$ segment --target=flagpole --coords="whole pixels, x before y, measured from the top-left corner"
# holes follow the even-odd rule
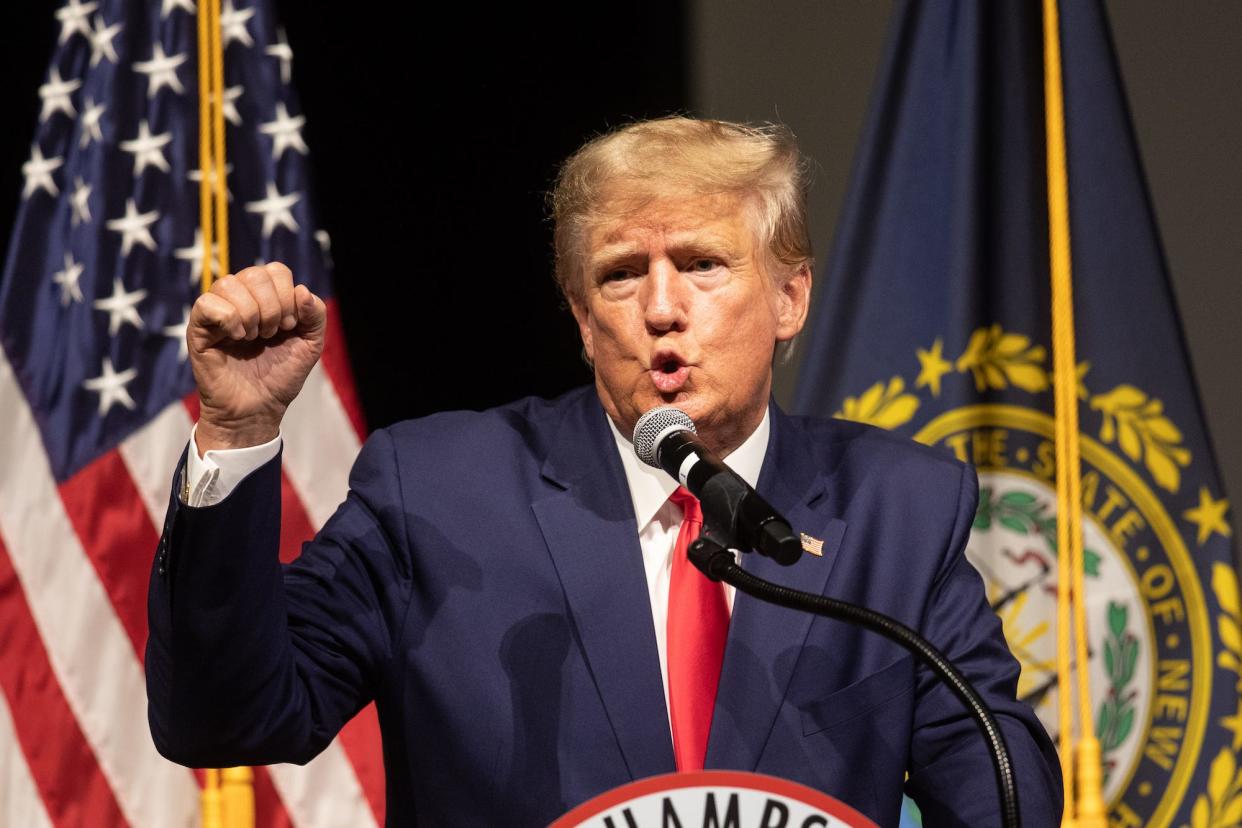
[[[1062,67],[1057,0],[1043,0],[1045,102],[1050,269],[1051,277],[1056,448],[1058,573],[1058,675],[1060,710],[1059,724],[1065,803],[1062,825],[1068,828],[1106,828],[1106,817],[1101,788],[1100,748],[1092,724],[1084,593],[1081,480],[1069,214]],[[1075,751],[1072,736],[1072,711],[1073,677],[1077,677],[1079,735]],[[1073,611],[1074,670],[1071,675],[1069,660],[1069,614]]]
[[[199,141],[200,187],[200,230],[203,247],[201,292],[210,290],[214,273],[228,273],[229,244],[224,115],[223,47],[220,28],[220,0],[200,0],[198,19]],[[201,828],[253,828],[255,824],[255,807],[252,770],[248,767],[206,770],[201,800]]]

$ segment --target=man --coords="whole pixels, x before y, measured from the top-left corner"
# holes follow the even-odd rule
[[[744,566],[776,581],[868,605],[919,629],[959,664],[995,710],[1014,756],[1027,826],[1053,825],[1061,813],[1057,759],[1033,712],[1013,699],[1018,670],[963,552],[978,494],[972,470],[938,453],[859,425],[788,418],[769,402],[774,353],[803,328],[812,292],[802,161],[787,130],[674,118],[632,125],[588,143],[564,166],[553,196],[557,273],[595,372],[595,385],[552,401],[528,399],[492,411],[444,413],[375,433],[352,470],[350,496],[296,563],[278,564],[279,420],[320,353],[324,308],[281,264],[254,267],[219,281],[193,308],[187,338],[202,401],[201,417],[173,498],[152,581],[147,666],[153,736],[163,754],[192,766],[308,760],[366,703],[375,698],[383,731],[390,823],[537,825],[611,786],[676,769],[741,768],[794,779],[831,793],[885,825],[896,824],[903,782],[933,825],[987,825],[999,821],[993,772],[977,731],[957,700],[897,646],[867,633],[735,596],[687,570],[679,550],[695,532],[696,504],[662,474],[637,463],[627,440],[639,415],[656,405],[675,404],[694,418],[702,437],[801,531],[823,542],[823,558],[808,556],[786,569],[748,555]]]

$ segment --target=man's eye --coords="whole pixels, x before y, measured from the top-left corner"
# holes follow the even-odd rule
[[[706,273],[714,269],[719,265],[715,259],[701,258],[692,261],[689,269],[693,272]]]
[[[603,275],[602,280],[604,282],[612,282],[625,280],[631,276],[631,272],[624,270],[615,270],[607,272]]]

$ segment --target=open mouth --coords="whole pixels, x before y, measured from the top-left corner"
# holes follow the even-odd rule
[[[662,352],[657,354],[652,362],[653,367],[649,372],[656,387],[662,394],[674,393],[680,390],[688,380],[690,368],[676,353]]]

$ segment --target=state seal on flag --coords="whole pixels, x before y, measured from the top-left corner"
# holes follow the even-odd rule
[[[1159,401],[1133,385],[1120,384],[1095,395],[1086,389],[1087,363],[1081,364],[1076,377],[1085,415],[1080,427],[1085,583],[1092,723],[1102,751],[1105,796],[1114,826],[1170,825],[1188,794],[1199,799],[1195,810],[1220,815],[1242,807],[1242,786],[1234,780],[1236,769],[1213,766],[1213,773],[1231,783],[1205,796],[1189,788],[1201,758],[1209,723],[1214,669],[1220,666],[1229,684],[1242,677],[1242,637],[1235,634],[1238,624],[1237,575],[1224,563],[1212,568],[1212,602],[1205,600],[1205,586],[1189,548],[1196,531],[1179,525],[1176,517],[1195,525],[1195,516],[1169,507],[1193,458]],[[978,470],[980,495],[966,555],[982,576],[1012,652],[1022,665],[1018,695],[1034,707],[1055,741],[1059,730],[1056,667],[1057,570],[1055,432],[1045,348],[996,325],[976,330],[958,359],[945,359],[942,339],[916,353],[920,370],[911,384],[901,375],[875,384],[856,397],[847,397],[836,416],[906,432],[925,444],[941,447]],[[1213,649],[1213,623],[1221,631],[1222,653]]]

